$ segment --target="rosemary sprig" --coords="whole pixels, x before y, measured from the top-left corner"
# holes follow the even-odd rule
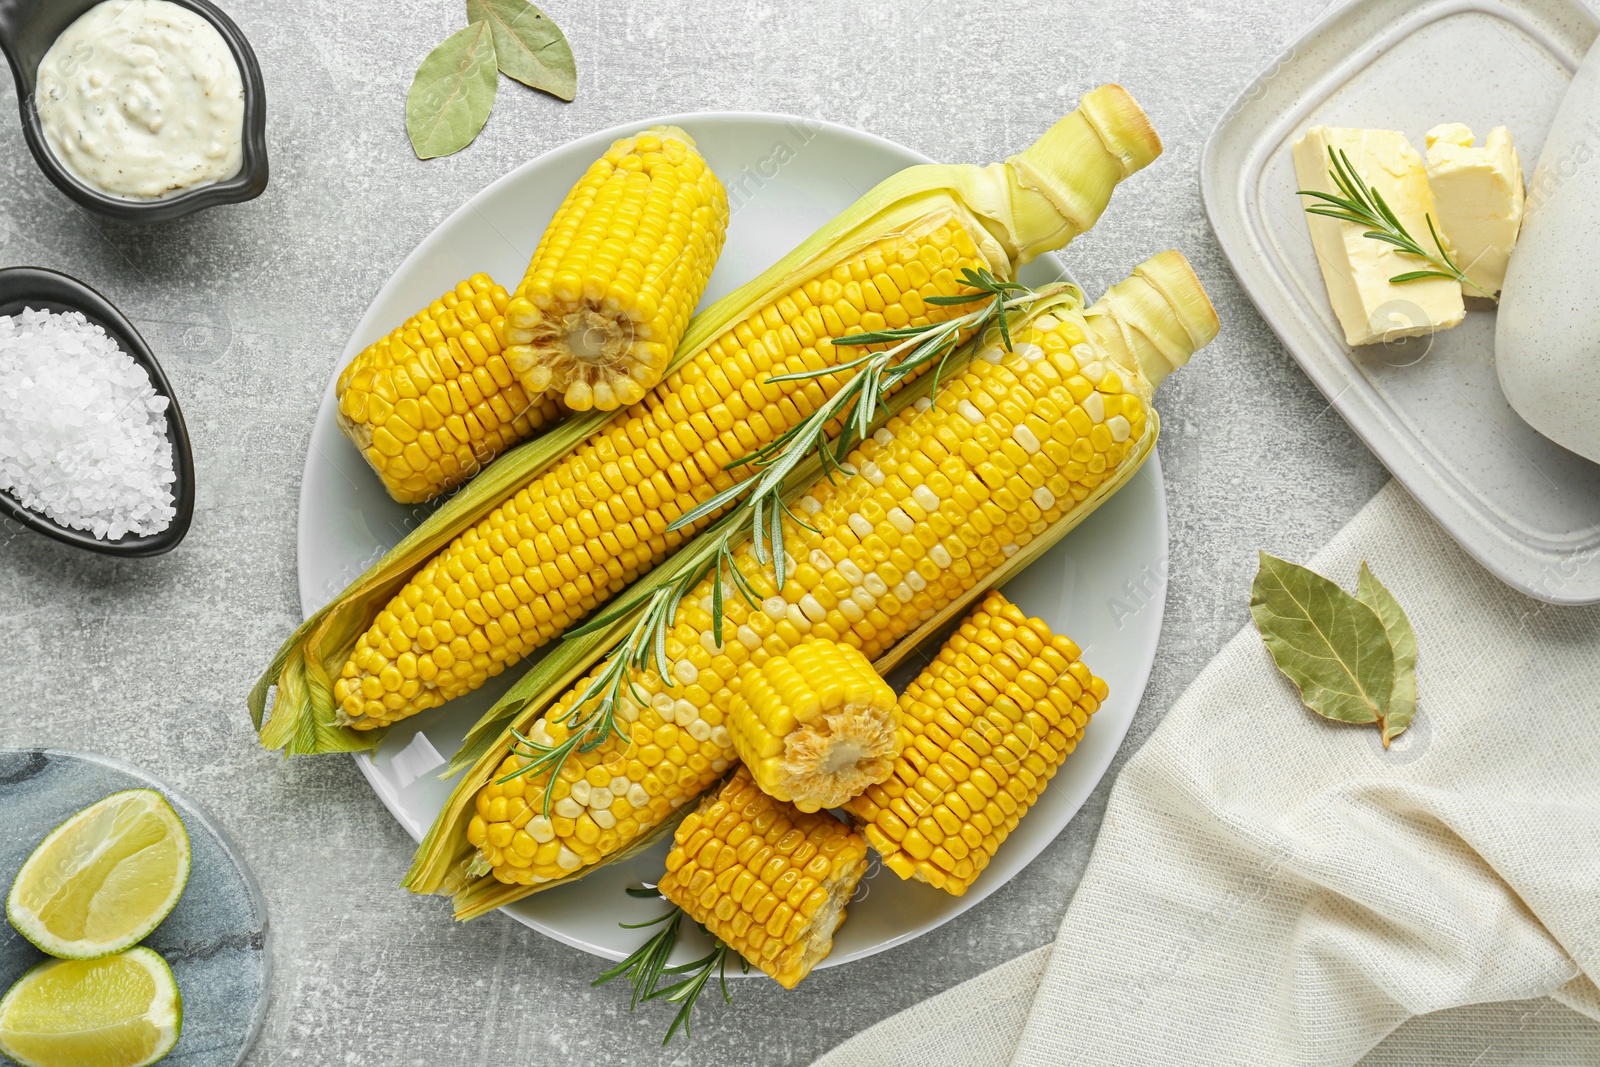
[[[1297,190],[1298,195],[1309,196],[1325,202],[1305,207],[1307,213],[1324,216],[1366,227],[1364,237],[1392,245],[1404,253],[1416,256],[1431,264],[1433,268],[1405,272],[1388,279],[1392,284],[1433,277],[1449,279],[1471,287],[1488,296],[1494,296],[1470,280],[1449,254],[1440,237],[1431,214],[1425,216],[1437,254],[1429,253],[1409,233],[1384,200],[1378,189],[1365,183],[1344,151],[1329,147],[1329,175],[1340,195],[1336,195],[1313,190]]]
[[[644,596],[625,594],[602,613],[566,633],[570,638],[598,631],[643,608],[623,642],[566,717],[569,738],[554,746],[543,745],[513,729],[512,751],[531,762],[497,781],[551,771],[545,790],[544,813],[549,814],[556,779],[568,757],[600,747],[613,732],[625,739],[614,718],[634,672],[654,666],[667,687],[675,684],[665,657],[666,633],[675,622],[678,603],[711,574],[713,633],[722,633],[726,594],[724,572],[736,591],[754,607],[761,599],[735,564],[734,549],[748,535],[758,562],[771,566],[779,590],[788,578],[782,520],[810,529],[783,501],[788,478],[809,456],[819,455],[828,478],[842,472],[851,447],[865,437],[893,389],[932,364],[934,394],[947,362],[968,330],[978,334],[997,321],[1007,350],[1011,345],[1007,313],[1038,298],[1040,294],[1020,283],[996,279],[988,270],[967,268],[960,278],[971,293],[924,298],[936,306],[983,305],[942,322],[848,335],[832,341],[835,348],[886,345],[847,362],[767,379],[772,382],[798,381],[851,370],[859,372],[809,416],[765,446],[726,465],[727,470],[749,468],[753,473],[678,517],[667,529],[675,532],[738,502],[706,563]],[[843,427],[837,439],[830,442],[827,428],[837,419]]]
[[[726,963],[733,949],[719,939],[714,939],[714,948],[707,955],[685,964],[668,966],[667,962],[675,946],[685,913],[675,905],[671,911],[642,923],[618,923],[623,929],[638,929],[661,925],[661,929],[625,959],[602,973],[591,985],[599,986],[626,975],[632,988],[630,1012],[641,1003],[660,998],[680,1007],[662,1043],[666,1046],[680,1028],[692,1040],[691,1017],[693,1008],[713,972],[717,973],[724,1002],[732,1004],[726,981]],[[627,888],[626,893],[636,898],[665,899],[654,886],[647,886],[641,889]],[[659,984],[665,975],[691,975],[665,986]],[[740,956],[741,969],[748,974],[749,963]]]

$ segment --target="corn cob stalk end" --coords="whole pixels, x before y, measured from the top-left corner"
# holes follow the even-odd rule
[[[1108,203],[1116,185],[1154,160],[1162,150],[1161,142],[1139,104],[1119,85],[1104,85],[1082,96],[1079,108],[1054,124],[1035,144],[1002,164],[1010,188],[1009,209],[1011,234],[1019,263],[1027,263],[1041,253],[1057,249],[1094,224]]]
[[[1105,84],[1086,94],[1080,101],[1080,108],[1106,148],[1121,160],[1125,178],[1149,165],[1162,152],[1162,144],[1146,114],[1129,93],[1121,85]]]
[[[1127,369],[1141,372],[1154,389],[1171,371],[1186,364],[1192,355],[1216,337],[1221,324],[1195,272],[1181,252],[1169,250],[1153,256],[1138,267],[1131,276],[1111,288],[1084,314],[1099,346]]]

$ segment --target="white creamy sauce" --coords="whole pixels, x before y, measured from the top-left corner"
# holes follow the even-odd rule
[[[62,33],[40,62],[36,105],[47,142],[58,160],[86,184],[112,195],[151,200],[232,177],[241,169],[245,93],[239,67],[228,45],[212,25],[193,11],[165,0],[107,0],[90,9]]]

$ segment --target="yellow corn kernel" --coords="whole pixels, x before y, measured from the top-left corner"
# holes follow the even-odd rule
[[[736,752],[762,790],[807,812],[836,807],[888,777],[901,748],[896,699],[892,691],[858,649],[828,640],[809,639],[784,656],[769,657],[761,666],[746,665],[740,675],[740,689],[730,703],[729,730]],[[804,580],[803,570],[795,575],[796,586]],[[810,581],[821,581],[813,569]]]
[[[556,419],[563,411],[555,399],[541,391],[528,392],[516,379],[505,360],[505,313],[511,297],[486,275],[476,273],[352,359],[336,383],[338,425],[376,471],[391,496],[403,503],[424,502],[466,481],[499,454]]]
[[[1082,737],[1086,723],[1108,695],[1105,683],[1089,674],[1078,658],[1080,650],[1066,637],[1053,634],[1042,620],[1029,618],[997,592],[991,592],[947,642],[936,659],[899,698],[907,749],[887,783],[872,786],[845,807],[889,868],[903,878],[916,878],[957,896],[964,894]],[[916,805],[898,806],[901,798],[916,798]]]
[[[867,866],[867,842],[829,813],[805,813],[764,793],[754,782],[747,768],[741,767],[717,793],[709,796],[678,826],[659,887],[661,894],[786,988],[792,989],[832,948],[832,935],[845,918],[845,906]]]
[[[722,248],[729,211],[725,189],[697,151],[692,137],[675,127],[655,127],[615,142],[572,188],[546,230],[507,312],[510,363],[528,390],[555,392],[574,410],[610,410],[639,401],[659,381],[686,328]]]

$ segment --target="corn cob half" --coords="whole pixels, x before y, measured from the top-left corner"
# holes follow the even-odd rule
[[[510,364],[530,392],[554,391],[574,410],[609,410],[637,402],[663,377],[722,249],[729,212],[725,189],[700,155],[692,137],[677,127],[653,127],[615,142],[570,191],[546,231],[507,312]]]
[[[807,813],[765,794],[755,783],[748,769],[741,766],[719,791],[708,795],[696,810],[679,824],[658,891],[788,990],[794,988],[831,949],[833,934],[846,918],[846,906],[867,867],[867,841],[829,813]]]
[[[621,734],[576,754],[557,770],[523,778],[527,758],[491,752],[468,773],[440,817],[406,883],[416,891],[458,891],[458,915],[468,918],[541,886],[569,880],[619,851],[713,783],[737,756],[727,724],[744,666],[788,655],[809,637],[846,643],[884,664],[963,605],[975,587],[999,581],[1040,552],[1131,476],[1152,447],[1158,424],[1148,400],[1157,381],[1215,334],[1217,320],[1183,257],[1170,253],[1150,260],[1086,316],[1073,289],[1040,303],[1012,328],[1009,353],[990,335],[966,369],[940,386],[937,405],[921,395],[850,456],[855,473],[834,485],[824,478],[796,503],[808,524],[785,532],[792,556],[789,580],[781,592],[747,543],[734,563],[763,599],[755,606],[730,598],[720,635],[711,631],[711,578],[682,600],[663,645],[668,672],[640,671],[618,713]],[[526,722],[527,736],[546,748],[566,740],[572,716],[591,701],[592,674],[561,695],[543,716]],[[556,805],[553,819],[527,811],[533,848],[518,844],[516,823],[481,815],[513,786],[542,795],[548,785]],[[463,877],[463,847],[480,853],[472,869],[490,871],[509,891]],[[580,781],[590,784],[588,805],[572,793]],[[603,783],[602,808],[593,801],[595,783]],[[1148,288],[1156,299],[1129,300]],[[1149,359],[1142,372],[1135,346]]]
[[[525,480],[496,502],[480,494],[407,540],[356,586],[300,629],[251,694],[259,727],[268,683],[278,682],[278,695],[262,743],[295,753],[370,748],[384,726],[471,690],[547,641],[667,557],[694,528],[668,533],[667,524],[734,481],[726,465],[772,442],[845,385],[846,374],[779,383],[769,380],[785,373],[825,369],[840,360],[831,338],[860,331],[940,321],[952,312],[924,299],[957,292],[962,268],[984,268],[1003,278],[1043,248],[1059,247],[1097,219],[1117,182],[1154,159],[1160,146],[1138,106],[1118,86],[1094,90],[1032,147],[1005,164],[913,167],[885,181],[767,273],[709,308],[686,336],[671,373],[640,402],[574,440],[583,423],[570,421],[494,471],[503,486],[525,470]],[[577,447],[569,454],[539,459],[569,439]]]
[[[1076,644],[1028,616],[997,592],[991,592],[899,699],[906,744],[890,776],[845,805],[888,867],[903,879],[915,878],[958,896],[965,893],[1082,737],[1087,722],[1107,696],[1107,685],[1083,666]]]
[[[858,648],[828,640],[807,640],[785,655],[768,657],[763,663],[746,662],[741,668],[738,693],[732,698],[728,726],[733,748],[763,791],[808,813],[841,805],[873,784],[888,778],[903,747],[896,701],[893,692]]]
[[[377,473],[391,496],[403,503],[424,502],[466,481],[497,455],[561,416],[561,408],[554,398],[540,392],[527,393],[504,359],[505,313],[511,297],[483,273],[466,279],[390,333],[358,354],[342,372],[336,386],[338,425]]]

